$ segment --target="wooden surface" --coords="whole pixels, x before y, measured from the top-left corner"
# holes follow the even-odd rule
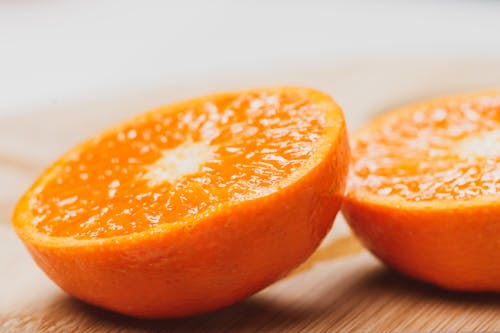
[[[35,265],[15,235],[9,223],[13,205],[23,191],[50,161],[77,142],[117,120],[159,104],[212,90],[290,82],[315,86],[331,92],[344,107],[349,125],[355,127],[376,112],[395,105],[443,93],[500,86],[500,63],[496,60],[435,61],[434,60],[397,62],[387,61],[353,64],[338,68],[321,67],[298,70],[293,73],[272,73],[227,79],[209,87],[199,82],[186,87],[160,87],[154,91],[112,97],[108,100],[80,101],[64,105],[54,104],[54,108],[0,119],[0,332],[126,332],[255,332],[285,331],[290,332],[423,332],[438,331],[445,332],[500,331],[500,294],[473,294],[449,292],[405,278],[385,268],[361,247],[351,235],[342,219],[338,218],[330,235],[315,254],[288,277],[248,299],[222,310],[192,318],[173,320],[139,320],[104,311],[75,300],[58,289]]]

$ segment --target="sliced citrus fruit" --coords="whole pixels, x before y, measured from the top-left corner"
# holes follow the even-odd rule
[[[225,306],[257,291],[283,276],[311,254],[330,228],[340,205],[349,163],[347,138],[342,111],[328,95],[306,88],[283,87],[212,95],[163,107],[141,115],[90,139],[68,152],[43,174],[19,201],[13,217],[14,226],[37,263],[62,289],[84,301],[122,313],[142,317],[173,317],[191,315]]]
[[[352,145],[352,164],[348,181],[346,198],[343,204],[343,213],[354,231],[371,251],[389,265],[413,277],[451,289],[470,290],[500,290],[500,91],[494,91],[441,98],[406,107],[378,118],[354,134]]]

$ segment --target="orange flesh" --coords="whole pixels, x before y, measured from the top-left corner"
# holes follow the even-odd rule
[[[348,192],[363,191],[377,195],[398,197],[409,201],[423,201],[456,199],[465,200],[480,196],[500,195],[500,97],[481,97],[471,101],[454,103],[450,102],[432,106],[423,106],[413,112],[403,112],[395,114],[389,121],[382,121],[378,125],[360,133],[353,144],[352,155],[353,161]]]
[[[68,156],[63,164],[56,166],[49,181],[40,185],[30,203],[30,210],[38,231],[55,237],[72,237],[78,239],[103,238],[140,232],[159,224],[180,222],[188,216],[196,215],[216,209],[220,204],[247,200],[273,192],[284,181],[312,156],[315,144],[324,133],[326,120],[322,111],[304,95],[289,92],[285,93],[252,93],[237,97],[224,97],[212,102],[194,104],[176,112],[157,111],[134,123],[129,123],[119,131],[110,132],[87,143],[81,152]],[[188,174],[178,174],[176,179],[153,181],[148,171],[160,160],[178,147],[189,146],[194,143],[211,150],[194,170],[190,165]],[[188,150],[187,155],[204,155],[204,151]],[[187,156],[195,159],[200,156]]]

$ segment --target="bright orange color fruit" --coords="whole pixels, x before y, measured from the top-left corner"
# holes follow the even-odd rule
[[[346,195],[342,210],[348,222],[367,248],[388,265],[408,275],[446,288],[473,291],[500,291],[500,91],[486,92],[441,98],[402,108],[376,119],[355,133],[352,144],[352,161]]]
[[[329,96],[308,88],[282,87],[211,95],[163,107],[138,116],[84,142],[67,153],[45,172],[19,201],[13,216],[14,227],[38,265],[63,289],[81,300],[122,313],[142,317],[174,317],[191,315],[228,305],[263,288],[292,270],[312,253],[330,228],[339,209],[349,162],[347,137],[342,111]]]

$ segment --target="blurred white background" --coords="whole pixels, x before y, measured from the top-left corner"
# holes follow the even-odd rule
[[[500,1],[473,0],[469,1],[405,1],[399,0],[351,1],[192,1],[40,0],[2,0],[0,6],[0,115],[44,110],[59,105],[71,105],[83,100],[142,96],[152,89],[168,91],[177,87],[192,87],[191,91],[180,94],[182,98],[218,89],[277,84],[316,84],[307,78],[311,70],[320,71],[324,68],[339,68],[372,59],[389,62],[395,59],[441,59],[441,64],[459,58],[500,60]],[[150,104],[163,103],[160,97]]]

